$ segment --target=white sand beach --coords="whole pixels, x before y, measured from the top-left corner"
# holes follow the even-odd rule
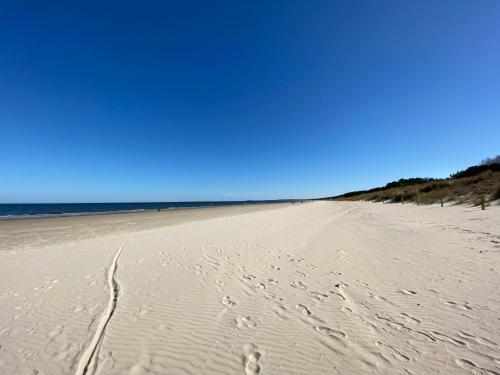
[[[0,374],[9,374],[341,374],[500,374],[500,207],[450,207],[317,201],[313,203],[197,209],[163,212],[29,220],[5,220],[0,223]]]

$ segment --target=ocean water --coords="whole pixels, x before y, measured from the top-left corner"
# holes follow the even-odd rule
[[[218,206],[271,203],[288,202],[288,200],[268,200],[266,201],[226,201],[182,202],[165,202],[121,203],[52,203],[30,204],[0,204],[0,219],[35,218],[51,216],[71,216],[123,212],[150,211],[173,209]]]

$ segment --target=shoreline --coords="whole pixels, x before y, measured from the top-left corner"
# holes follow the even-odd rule
[[[139,208],[121,209],[117,209],[86,211],[75,211],[38,213],[14,214],[0,215],[0,221],[5,220],[14,220],[37,219],[60,217],[72,217],[98,215],[118,214],[142,212],[155,212],[175,210],[203,208],[240,206],[291,203],[299,200],[285,200],[251,201],[221,201],[165,202],[128,202],[106,203],[42,203],[38,204],[22,203],[18,204],[0,203],[0,213],[2,206],[114,206],[128,206],[135,205]],[[139,205],[145,207],[140,209]],[[154,206],[160,204],[164,206]]]
[[[207,220],[224,216],[231,216],[289,206],[288,202],[279,203],[263,203],[213,206],[185,207],[155,211],[114,212],[83,215],[54,216],[33,218],[33,217],[5,219],[0,221],[0,253],[4,251],[55,243],[98,237],[126,232],[137,232],[143,230],[155,229],[195,221]],[[43,232],[43,236],[38,235]]]

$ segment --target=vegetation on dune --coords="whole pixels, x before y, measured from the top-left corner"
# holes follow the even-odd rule
[[[403,178],[397,181],[391,182],[382,187],[379,187],[367,190],[355,191],[343,194],[337,197],[351,197],[367,193],[372,193],[385,190],[398,188],[420,184],[432,181],[436,181],[436,179],[428,178],[413,178],[405,179]]]
[[[489,171],[493,171],[500,172],[500,163],[494,163],[490,164],[484,164],[476,166],[472,166],[464,170],[460,171],[457,172],[450,175],[450,178],[459,178],[475,176],[482,172]]]
[[[337,200],[366,200],[378,202],[390,202],[397,203],[412,202],[418,204],[442,203],[449,200],[459,204],[487,205],[492,201],[500,199],[500,155],[494,158],[486,159],[480,164],[452,174],[446,179],[424,178],[416,178],[402,179],[389,183],[384,186],[371,189],[351,192],[337,196],[326,198]]]
[[[500,155],[498,155],[492,158],[487,158],[483,160],[482,159],[481,165],[485,165],[500,164]]]
[[[492,200],[495,200],[500,199],[500,183],[496,185],[492,198]]]

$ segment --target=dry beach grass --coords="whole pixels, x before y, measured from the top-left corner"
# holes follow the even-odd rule
[[[492,202],[500,198],[500,172],[487,171],[474,176],[454,179],[436,180],[420,184],[376,191],[358,194],[350,197],[339,197],[338,200],[368,200],[378,202],[388,201],[396,203],[411,202],[422,204],[428,204],[437,203],[442,200],[458,204],[468,204],[479,205],[482,198],[488,203]]]

